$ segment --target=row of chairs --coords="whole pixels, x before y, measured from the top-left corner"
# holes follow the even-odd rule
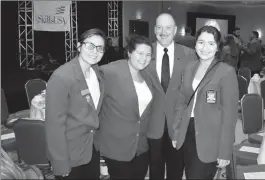
[[[29,109],[17,112],[13,114],[10,114],[9,112],[6,98],[5,93],[3,89],[1,89],[1,123],[10,128],[10,125],[8,125],[8,121],[15,118],[20,117],[29,117]],[[44,80],[38,79],[34,79],[27,81],[25,85],[25,89],[29,107],[31,106],[31,102],[32,100],[36,95],[41,93],[41,91],[45,90],[47,86],[47,84]]]
[[[3,89],[1,89],[1,134],[4,135],[15,133],[15,138],[9,138],[1,141],[2,147],[7,152],[16,150],[20,162],[22,159],[27,164],[36,164],[34,163],[29,163],[29,161],[25,160],[25,154],[33,155],[33,159],[39,160],[39,158],[33,154],[24,152],[23,147],[29,147],[25,143],[33,141],[36,144],[33,146],[29,146],[34,149],[39,147],[42,148],[43,141],[41,142],[32,140],[36,137],[38,133],[43,134],[38,128],[32,130],[36,132],[34,136],[30,136],[22,140],[21,142],[21,138],[29,133],[26,131],[30,131],[31,127],[29,124],[34,124],[35,127],[36,125],[35,123],[39,124],[43,124],[43,128],[44,126],[43,121],[35,120],[31,121],[24,119],[25,122],[20,121],[21,118],[30,118],[30,109],[25,110],[17,112],[13,114],[9,114],[9,112],[6,98],[5,93]],[[38,94],[40,94],[42,90],[46,89],[47,83],[40,79],[33,79],[26,82],[25,86],[26,94],[29,106],[30,107],[32,99]],[[29,128],[22,131],[21,130],[20,126],[24,126]],[[45,151],[45,148],[42,149]]]
[[[238,179],[240,176],[242,180],[241,174],[242,172],[238,169],[246,168],[252,165],[257,165],[257,159],[259,155],[262,151],[262,149],[260,149],[260,153],[252,153],[241,151],[242,146],[243,147],[260,148],[264,136],[258,134],[264,133],[264,109],[263,98],[258,94],[245,94],[241,100],[242,116],[242,120],[243,132],[249,136],[240,143],[234,145],[233,150],[233,155],[231,163],[227,168],[227,173],[228,179]]]
[[[24,119],[20,119],[13,123],[13,127],[15,134],[18,146],[18,152],[21,158],[26,164],[33,165],[38,165],[38,167],[45,166],[49,164],[46,155],[46,145],[45,138],[44,121],[34,120],[29,121]],[[263,101],[260,95],[256,94],[246,94],[242,99],[241,103],[243,118],[243,129],[244,133],[249,134],[255,133],[259,131],[263,128]]]
[[[239,88],[239,100],[241,100],[244,95],[247,94],[248,94],[248,88],[249,84],[248,80],[244,77],[240,75],[237,76]],[[263,99],[264,102],[265,100],[265,81],[263,81],[265,80],[261,81],[260,85],[261,91],[261,96]]]

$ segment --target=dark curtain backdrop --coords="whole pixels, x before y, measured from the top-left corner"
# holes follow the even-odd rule
[[[20,69],[19,64],[19,60],[18,49],[19,45],[18,40],[18,12],[17,7],[18,3],[15,1],[11,2],[3,1],[1,3],[1,85],[5,92],[9,110],[11,113],[23,109],[29,108],[27,102],[24,85],[30,78],[42,78],[41,74]],[[77,4],[78,15],[77,13],[78,31],[79,36],[86,30],[92,28],[101,28],[107,35],[108,26],[107,1],[78,1]],[[35,31],[35,52],[40,53],[50,53],[63,64],[65,60],[64,43],[64,32],[41,32]]]

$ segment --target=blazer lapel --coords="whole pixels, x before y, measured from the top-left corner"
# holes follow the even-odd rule
[[[76,64],[75,69],[75,74],[76,78],[80,83],[80,91],[81,91],[80,93],[85,90],[88,90],[89,93],[90,91],[88,87],[83,73],[78,59],[76,57],[73,61],[73,63],[75,63]],[[90,92],[88,95],[90,97],[88,103],[89,105],[95,109],[95,106]]]
[[[215,58],[211,63],[209,67],[208,68],[206,74],[210,69],[210,71],[205,77],[201,83],[197,91],[199,92],[211,79],[212,77],[213,72],[214,74],[216,67],[219,65],[216,65],[213,69],[213,66],[218,62]]]
[[[191,73],[186,73],[185,79],[186,77],[187,80],[187,84],[185,84],[185,92],[183,92],[185,95],[186,93],[186,95],[189,99],[194,92],[192,85],[193,81],[194,78],[197,70],[198,69],[199,61],[196,62],[195,60],[194,63],[190,68],[188,71]],[[183,81],[186,82],[185,80]]]
[[[121,66],[119,70],[120,70],[120,76],[123,82],[122,83],[124,88],[126,88],[126,94],[129,96],[131,96],[131,100],[133,101],[133,106],[132,108],[138,118],[139,116],[139,106],[138,99],[132,76],[131,75],[129,67],[127,60],[124,60],[124,62],[120,64]]]
[[[180,58],[180,57],[184,56],[183,53],[183,51],[179,48],[177,44],[175,42],[174,47],[174,62],[173,71],[168,87],[168,89],[169,89],[173,88],[170,86],[174,86],[176,84],[172,81],[171,81],[173,78],[174,77],[178,75],[177,72],[181,71],[179,72],[181,72],[183,67],[180,64],[179,66],[180,60],[179,62]]]
[[[157,42],[156,42],[154,43],[153,44],[153,48],[152,59],[148,67],[147,67],[150,74],[150,76],[153,82],[154,82],[154,86],[163,94],[165,94],[160,82],[160,80],[159,80],[156,68],[156,52]]]

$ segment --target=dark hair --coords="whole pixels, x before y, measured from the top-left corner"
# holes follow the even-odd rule
[[[256,31],[252,31],[253,35],[257,38],[259,38],[259,33]]]
[[[185,33],[192,33],[192,31],[190,27],[186,27],[185,29]]]
[[[105,33],[101,30],[97,28],[92,28],[94,29],[90,29],[86,31],[80,36],[79,41],[81,43],[83,43],[87,37],[88,38],[94,36],[98,36],[102,37],[104,41],[104,45],[106,45],[106,37]]]
[[[215,55],[216,58],[219,59],[221,54],[221,51],[223,44],[221,41],[221,35],[220,31],[216,28],[212,26],[204,26],[200,28],[196,33],[195,38],[195,42],[197,42],[199,36],[204,32],[206,32],[212,34],[214,37],[214,39],[217,45],[217,51]],[[199,57],[196,52],[197,57],[199,58]]]
[[[125,48],[125,58],[128,58],[128,53],[132,53],[136,48],[137,45],[144,44],[151,47],[152,51],[153,50],[151,41],[147,38],[147,37],[135,34],[133,34],[126,38],[127,44]]]
[[[235,27],[233,30],[233,32],[237,30],[241,30],[240,29],[239,27]]]

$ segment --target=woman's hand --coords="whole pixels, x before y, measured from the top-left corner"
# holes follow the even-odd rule
[[[230,164],[230,160],[217,159],[217,163],[218,163],[217,167],[219,168],[223,168]]]
[[[172,141],[172,144],[174,148],[176,148],[177,142],[178,141]]]

